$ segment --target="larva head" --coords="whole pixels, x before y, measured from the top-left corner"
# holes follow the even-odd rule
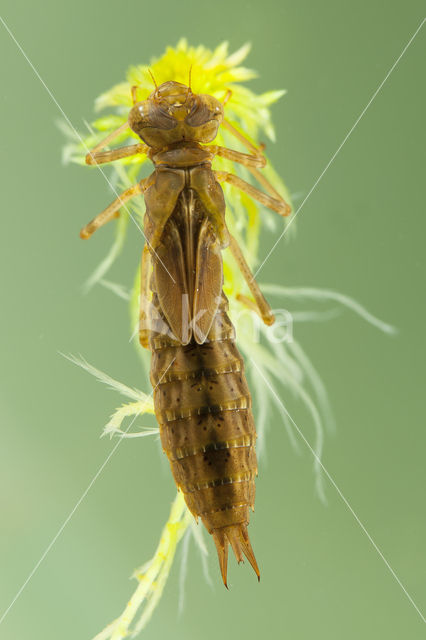
[[[218,129],[223,119],[223,105],[213,97],[205,94],[193,94],[190,88],[178,82],[170,81],[162,84],[151,93],[147,100],[138,103],[131,109],[128,119],[130,128],[147,144],[151,147],[160,149],[172,144],[184,141],[192,141],[202,143],[209,143],[216,137]]]

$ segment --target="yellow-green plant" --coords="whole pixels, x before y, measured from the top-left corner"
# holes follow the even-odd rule
[[[96,112],[109,108],[109,114],[98,118],[88,126],[89,132],[76,140],[75,133],[64,127],[70,139],[64,150],[64,160],[83,164],[86,152],[126,121],[131,105],[131,86],[138,86],[138,98],[145,99],[153,89],[151,72],[158,84],[170,80],[188,83],[190,68],[192,90],[196,93],[208,93],[222,100],[229,89],[233,93],[226,107],[226,118],[256,145],[262,135],[273,141],[275,136],[269,107],[284,94],[284,90],[274,90],[258,95],[242,84],[256,76],[255,72],[240,65],[249,53],[249,44],[229,55],[227,43],[222,43],[213,52],[203,46],[192,47],[182,38],[174,48],[169,47],[160,58],[151,60],[150,64],[129,67],[126,80],[99,96],[95,103]],[[311,414],[314,430],[314,468],[316,485],[320,498],[324,500],[320,462],[323,440],[323,425],[330,426],[332,420],[325,390],[318,374],[292,332],[271,343],[273,327],[265,327],[253,313],[244,312],[237,294],[250,295],[230,253],[224,251],[224,288],[229,300],[231,317],[237,321],[237,341],[248,362],[253,358],[256,367],[248,367],[255,404],[259,455],[265,446],[265,431],[270,405],[278,408],[293,446],[298,446],[292,423],[277,398],[290,392],[300,400]],[[97,635],[95,640],[116,640],[136,634],[144,628],[161,596],[174,558],[177,545],[183,536],[194,535],[204,560],[207,552],[202,533],[185,506],[182,495],[178,493],[174,501],[157,549],[151,560],[134,573],[139,584],[122,614]],[[260,234],[262,225],[275,231],[280,223],[277,216],[268,212],[242,192],[231,191],[228,185],[224,185],[227,208],[227,224],[236,237],[252,269],[256,268]],[[158,433],[158,429],[131,429],[136,418],[145,413],[153,413],[153,404],[146,376],[144,392],[116,381],[81,359],[71,358],[75,363],[132,401],[117,408],[105,428],[104,433],[121,437],[138,437]],[[144,210],[143,199],[131,201],[130,216],[124,210],[116,223],[115,240],[108,254],[86,282],[87,290],[99,282],[130,303],[132,332],[137,323],[139,282],[137,274],[130,289],[104,278],[123,247],[127,232],[133,231],[132,222],[142,225]],[[391,333],[393,329],[370,314],[360,305],[344,295],[331,291],[308,288],[292,288],[277,283],[263,285],[264,292],[280,299],[281,307],[292,299],[330,300],[348,307],[385,332]],[[145,155],[134,158],[115,161],[108,179],[120,191],[141,178],[150,169]],[[231,165],[227,160],[215,158],[215,168],[240,174],[245,180],[252,181],[252,176],[244,167]],[[291,196],[269,162],[264,172],[276,189],[289,201]],[[228,131],[221,129],[215,142],[220,145],[239,149],[240,145]],[[283,324],[288,330],[299,317],[282,312]],[[127,130],[117,140],[118,145],[135,135]],[[303,319],[314,320],[319,312],[304,313]],[[142,357],[147,357],[135,337],[134,342]],[[184,577],[187,546],[184,542],[183,573]],[[128,417],[133,417],[126,427],[122,427]]]

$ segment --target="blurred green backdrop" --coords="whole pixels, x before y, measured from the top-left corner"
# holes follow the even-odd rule
[[[281,242],[263,270],[261,281],[332,288],[351,295],[400,329],[397,338],[386,337],[348,312],[327,323],[297,325],[297,335],[326,383],[337,422],[337,434],[327,437],[323,462],[419,607],[425,604],[424,404],[425,220],[419,137],[424,106],[420,97],[425,30],[418,35],[298,216],[297,237],[290,243]],[[128,338],[127,306],[101,287],[84,297],[80,285],[108,249],[113,229],[107,228],[89,243],[79,242],[78,229],[112,199],[102,175],[73,166],[61,167],[62,136],[55,124],[61,114],[4,28],[0,24],[2,219],[0,260],[2,277],[1,352],[1,611],[5,610],[114,445],[98,436],[119,398],[61,357],[58,352],[80,353],[98,367],[130,385],[140,386],[140,365]],[[247,41],[254,43],[247,65],[260,71],[254,89],[288,88],[288,95],[273,108],[278,144],[268,146],[271,157],[293,193],[296,205],[301,202],[421,21],[423,2],[276,1],[160,2],[15,2],[2,0],[2,16],[77,129],[92,118],[93,98],[119,80],[130,63],[146,62],[182,37],[212,47],[227,38],[233,51]],[[257,487],[257,504],[250,531],[263,576],[258,586],[250,570],[230,564],[231,592],[222,588],[213,544],[209,561],[214,588],[205,584],[196,548],[190,553],[184,612],[178,616],[178,564],[174,569],[162,601],[144,636],[148,638],[243,638],[396,639],[424,637],[424,623],[332,486],[327,486],[328,507],[321,505],[313,490],[312,457],[302,442],[299,457],[292,450],[278,415],[268,429],[267,458],[262,461]],[[9,640],[89,639],[121,611],[135,584],[127,579],[133,569],[151,556],[176,489],[157,442],[144,439],[123,442],[1,625],[0,637]],[[135,234],[113,271],[114,280],[129,284],[140,256],[140,235]],[[312,439],[311,419],[289,397],[282,398],[307,437]],[[275,238],[265,232],[261,252],[265,256]]]

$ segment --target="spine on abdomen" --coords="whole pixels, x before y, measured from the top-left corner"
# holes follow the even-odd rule
[[[168,457],[176,484],[183,493],[188,507],[195,517],[201,519],[216,542],[223,579],[226,585],[227,555],[229,542],[238,560],[245,554],[259,576],[258,568],[248,537],[249,508],[254,506],[257,466],[255,450],[256,433],[251,408],[251,397],[245,378],[243,361],[235,344],[235,333],[227,313],[227,301],[224,294],[216,317],[205,344],[197,344],[193,338],[188,345],[182,345],[163,333],[151,332],[152,361],[151,366],[151,381],[154,388],[154,403],[163,448]]]

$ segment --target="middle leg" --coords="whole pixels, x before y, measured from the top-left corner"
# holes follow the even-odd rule
[[[283,216],[287,216],[291,211],[290,206],[280,197],[279,199],[266,194],[253,186],[236,175],[227,172],[215,171],[216,179],[220,182],[226,182],[244,191],[254,199]]]
[[[86,225],[80,232],[80,237],[83,239],[87,239],[99,228],[114,218],[119,214],[119,209],[125,205],[125,203],[133,197],[137,195],[144,194],[146,179],[127,189],[105,209]]]
[[[262,154],[265,148],[265,145],[260,145],[260,147],[256,147],[250,140],[231,124],[228,120],[224,119],[222,126],[226,129],[242,143],[253,155],[264,158]],[[269,180],[258,169],[254,164],[248,164],[244,164],[252,174],[272,197],[281,200],[283,200],[282,196],[278,193]],[[291,209],[289,205],[287,205],[290,214]]]

